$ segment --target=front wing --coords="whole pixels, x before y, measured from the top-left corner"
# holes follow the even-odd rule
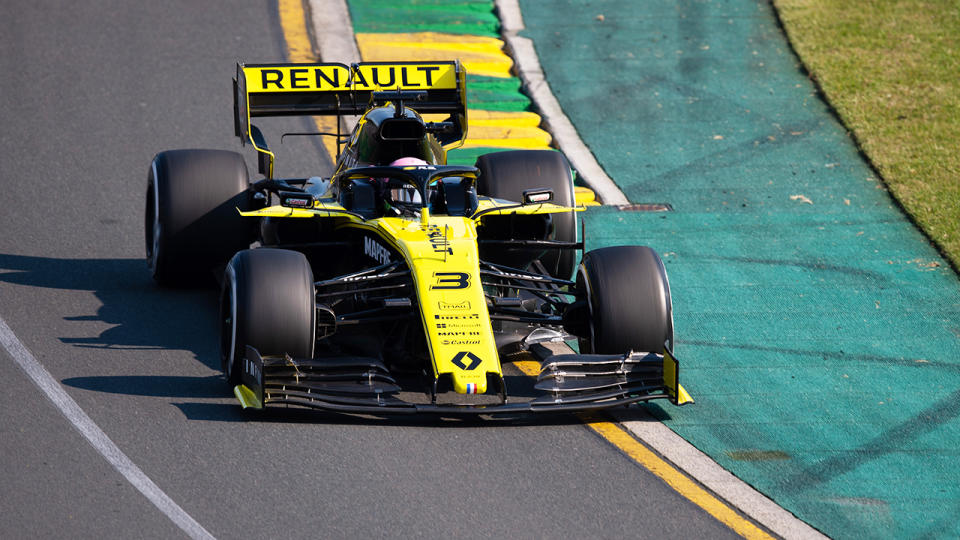
[[[235,394],[245,408],[262,409],[270,405],[295,406],[349,413],[388,414],[498,415],[505,414],[596,410],[656,399],[666,399],[677,406],[694,402],[679,383],[679,363],[668,348],[661,353],[633,353],[622,355],[594,355],[560,354],[542,359],[535,387],[539,394],[533,397],[507,398],[505,384],[501,379],[499,396],[485,396],[494,400],[477,404],[438,403],[436,386],[423,402],[406,399],[398,383],[382,363],[372,358],[293,359],[288,356],[261,356],[257,350],[248,346],[243,364],[242,383],[235,388]]]

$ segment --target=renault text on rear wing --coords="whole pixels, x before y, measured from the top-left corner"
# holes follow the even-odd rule
[[[235,85],[235,120],[236,134],[245,142],[252,142],[257,147],[256,130],[251,129],[250,119],[255,117],[274,116],[328,115],[342,116],[363,114],[371,105],[375,98],[390,98],[390,92],[402,93],[416,92],[416,98],[405,104],[421,114],[446,114],[453,127],[438,138],[445,145],[461,142],[465,137],[466,114],[465,71],[459,61],[443,62],[367,62],[348,65],[337,63],[298,64],[238,64]]]

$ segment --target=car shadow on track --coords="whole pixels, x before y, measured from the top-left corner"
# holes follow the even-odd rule
[[[194,354],[197,360],[213,369],[219,369],[216,334],[216,294],[212,287],[192,289],[163,289],[153,283],[143,261],[139,259],[66,259],[0,254],[0,281],[32,287],[92,292],[102,304],[95,314],[63,317],[68,321],[90,321],[114,325],[96,335],[60,338],[63,343],[88,348],[147,350],[185,350]]]
[[[216,328],[217,295],[212,287],[192,289],[163,289],[153,283],[143,259],[69,259],[0,254],[0,281],[34,288],[92,292],[101,304],[94,313],[75,313],[82,308],[70,304],[76,296],[65,294],[59,313],[69,314],[62,320],[76,322],[80,337],[59,337],[62,343],[90,350],[87,356],[96,358],[96,350],[104,350],[104,361],[115,362],[117,350],[123,351],[130,363],[116,364],[122,370],[135,370],[147,363],[156,362],[163,351],[187,351],[198,362],[216,371],[220,370]],[[68,386],[104,393],[195,399],[228,398],[230,393],[219,375],[199,377],[179,376],[150,376],[131,373],[111,376],[75,377],[61,381]],[[243,419],[235,413],[221,419]],[[88,302],[82,301],[75,304],[86,306]]]
[[[205,377],[169,376],[145,376],[131,375],[129,376],[99,376],[67,378],[61,381],[65,385],[86,390],[108,393],[154,397],[187,398],[221,398],[227,395],[222,376],[216,375]]]

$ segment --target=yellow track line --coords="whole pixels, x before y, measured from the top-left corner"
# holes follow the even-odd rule
[[[629,457],[661,479],[681,495],[703,509],[719,521],[740,535],[751,540],[772,540],[773,537],[740,515],[725,503],[708,492],[684,474],[654,453],[615,422],[602,420],[594,416],[582,414],[577,416],[591,429],[623,452]],[[539,362],[527,360],[513,362],[525,374],[534,378],[539,374],[540,368]]]
[[[306,25],[306,16],[300,0],[279,0],[278,7],[280,22],[286,43],[288,61],[296,63],[315,62],[317,58],[312,49]]]
[[[660,478],[676,491],[739,534],[748,539],[772,539],[773,537],[740,515],[726,504],[708,492],[684,474],[662,459],[633,437],[616,423],[580,415],[581,420],[598,434],[621,450],[628,456]]]

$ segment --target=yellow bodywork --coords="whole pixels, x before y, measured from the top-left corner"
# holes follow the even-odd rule
[[[424,209],[423,219],[388,217],[365,220],[330,199],[320,199],[310,210],[273,206],[240,214],[247,217],[293,218],[341,218],[338,227],[367,230],[402,254],[410,268],[435,378],[445,375],[451,376],[455,393],[482,393],[487,391],[488,374],[503,375],[480,278],[477,236],[477,226],[484,216],[511,214],[541,214],[581,211],[583,207],[571,208],[549,203],[521,205],[493,199],[481,199],[473,218],[426,214]]]
[[[485,393],[487,389],[487,373],[502,374],[480,278],[477,244],[476,222],[462,217],[435,216],[425,225],[419,222],[393,218],[376,219],[372,224],[386,241],[390,241],[404,256],[411,270],[435,376],[450,374],[457,393]]]
[[[320,92],[350,90],[390,90],[457,89],[457,79],[455,66],[449,62],[437,63],[406,63],[384,64],[365,63],[357,64],[353,70],[342,64],[311,64],[252,66],[243,66],[248,93],[278,92]]]
[[[240,402],[243,409],[251,408],[254,409],[263,409],[263,404],[252,390],[245,385],[241,384],[234,387],[234,395]]]
[[[682,405],[695,402],[688,393],[679,383],[679,362],[668,348],[664,349],[663,377],[665,386],[670,400],[677,405]]]

